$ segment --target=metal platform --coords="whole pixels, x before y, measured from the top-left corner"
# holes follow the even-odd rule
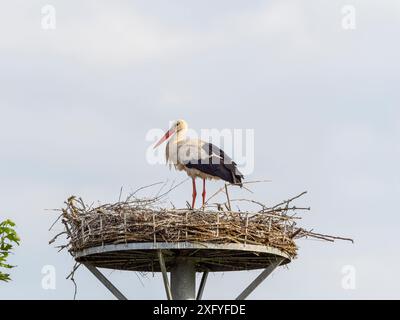
[[[263,269],[280,258],[284,259],[280,265],[290,263],[290,257],[281,251],[274,248],[256,245],[232,244],[194,243],[182,242],[180,243],[134,243],[100,246],[86,249],[76,253],[75,257],[78,262],[87,262],[96,267],[120,270],[138,271],[147,272],[161,272],[158,255],[158,250],[162,250],[164,256],[166,268],[168,272],[174,268],[177,257],[183,257],[191,260],[195,265],[196,272],[220,272]]]
[[[256,280],[247,287],[237,299],[244,299],[278,266],[290,263],[291,259],[287,254],[275,248],[258,245],[240,244],[230,243],[226,244],[181,242],[173,243],[161,243],[128,243],[108,245],[88,248],[74,254],[76,261],[83,264],[119,299],[126,299],[100,272],[97,268],[120,270],[148,272],[162,272],[167,296],[170,300],[175,299],[179,300],[188,299],[201,299],[209,272],[220,272],[265,269]],[[196,272],[203,272],[203,277],[196,297],[196,287],[195,278]],[[168,280],[167,272],[171,272],[171,286]]]

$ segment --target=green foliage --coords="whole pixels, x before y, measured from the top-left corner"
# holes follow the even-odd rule
[[[0,281],[10,281],[10,275],[1,271],[1,269],[10,269],[16,267],[5,263],[8,257],[12,251],[15,245],[19,245],[20,241],[19,237],[14,229],[15,223],[10,220],[6,220],[0,223]]]

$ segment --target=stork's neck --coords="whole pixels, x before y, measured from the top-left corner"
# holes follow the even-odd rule
[[[175,137],[173,139],[175,143],[178,143],[186,139],[187,129],[185,129],[187,128],[183,129],[177,132]]]

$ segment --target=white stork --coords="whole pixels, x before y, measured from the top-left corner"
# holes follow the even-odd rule
[[[192,209],[194,209],[197,194],[196,187],[196,183],[195,179],[199,178],[203,179],[203,192],[202,194],[203,206],[205,205],[206,189],[206,179],[213,180],[223,180],[235,185],[242,186],[242,180],[244,177],[237,168],[236,163],[224,153],[224,151],[212,144],[198,139],[190,139],[186,138],[188,126],[185,120],[177,120],[174,124],[154,147],[154,149],[161,145],[165,141],[172,137],[166,147],[166,155],[167,163],[174,165],[177,170],[186,172],[192,179],[193,184],[192,205]]]

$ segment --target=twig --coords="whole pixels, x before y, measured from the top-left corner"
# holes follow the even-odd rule
[[[225,191],[227,199],[227,200],[229,211],[232,211],[232,209],[230,201],[228,189],[227,184],[225,184]]]
[[[288,200],[282,202],[278,204],[271,208],[272,209],[274,209],[280,206],[293,201],[296,199],[297,199],[306,194],[307,194],[307,191],[305,191],[300,194]]]
[[[59,216],[51,226],[48,231],[51,231],[52,229],[55,225],[61,218],[63,215],[62,213],[60,216],[59,214]]]

